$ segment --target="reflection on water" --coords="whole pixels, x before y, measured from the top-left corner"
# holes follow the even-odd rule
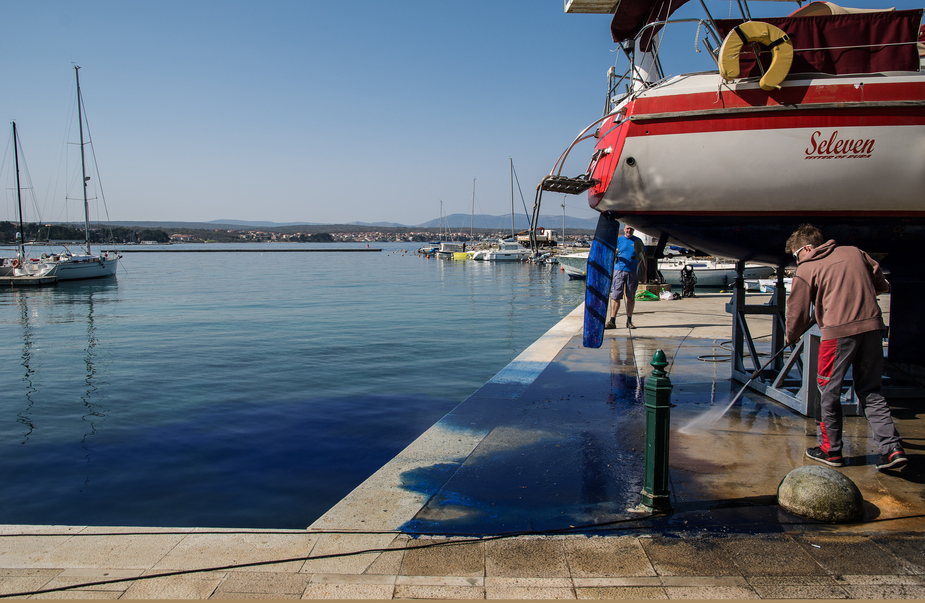
[[[34,403],[33,394],[37,391],[33,382],[34,370],[31,366],[33,353],[32,349],[33,345],[32,341],[33,337],[32,328],[29,321],[29,313],[25,296],[19,295],[18,299],[20,312],[20,321],[22,328],[22,336],[23,344],[21,356],[21,366],[25,369],[22,375],[23,395],[26,401],[26,406],[17,413],[18,421],[27,429],[22,435],[22,442],[24,445],[35,428],[31,418],[31,410]]]
[[[427,260],[386,245],[382,253],[214,253],[126,254],[117,279],[61,283],[49,288],[0,290],[0,364],[18,369],[0,373],[0,500],[0,523],[304,528],[462,400],[477,389],[581,302],[584,286],[547,267]]]

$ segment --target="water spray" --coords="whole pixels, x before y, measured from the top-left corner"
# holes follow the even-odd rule
[[[750,377],[738,392],[721,412],[709,411],[695,418],[679,430],[680,433],[689,434],[693,433],[695,429],[705,424],[713,424],[728,412],[729,409],[741,398],[745,391],[754,379],[758,378],[771,363],[788,348],[784,346],[770,357],[767,361],[753,372]],[[804,333],[816,324],[814,317]]]

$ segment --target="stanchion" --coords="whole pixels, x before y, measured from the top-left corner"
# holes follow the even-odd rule
[[[646,403],[646,419],[644,481],[641,504],[654,512],[666,512],[671,510],[668,476],[669,437],[671,384],[664,369],[668,364],[663,350],[656,350],[651,363],[653,370],[645,385]]]

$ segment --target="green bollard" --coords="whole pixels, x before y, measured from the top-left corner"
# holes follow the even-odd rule
[[[656,350],[652,360],[653,372],[645,383],[646,401],[646,419],[644,477],[644,484],[641,504],[653,512],[666,512],[671,510],[668,480],[668,464],[671,384],[664,369],[668,364],[663,350]]]

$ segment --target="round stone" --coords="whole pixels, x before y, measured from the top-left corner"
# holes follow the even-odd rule
[[[863,517],[863,497],[859,489],[851,480],[835,469],[822,466],[804,466],[791,471],[781,482],[778,489],[778,502],[781,507],[794,514],[815,520],[834,523],[856,521]]]

